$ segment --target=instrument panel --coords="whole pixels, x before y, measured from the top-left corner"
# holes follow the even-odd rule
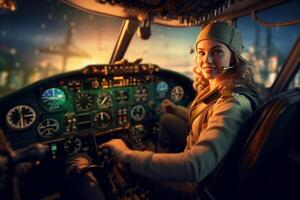
[[[190,79],[178,73],[160,68],[156,65],[148,64],[129,64],[123,65],[119,64],[113,65],[94,65],[88,66],[81,70],[60,74],[37,82],[0,99],[0,125],[12,147],[18,149],[33,143],[41,142],[49,145],[54,159],[80,152],[87,152],[95,148],[95,144],[101,143],[102,139],[116,132],[124,133],[132,148],[139,149],[144,149],[143,139],[148,138],[153,138],[157,135],[159,118],[161,114],[160,103],[165,99],[171,99],[174,103],[186,106],[194,97],[194,93]]]

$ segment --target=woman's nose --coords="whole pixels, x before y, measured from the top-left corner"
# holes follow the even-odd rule
[[[208,53],[203,57],[205,58],[203,58],[205,63],[212,63],[212,58],[210,54]]]

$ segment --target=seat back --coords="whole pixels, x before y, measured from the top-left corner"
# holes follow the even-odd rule
[[[265,104],[259,109],[254,114],[245,124],[241,129],[235,144],[232,148],[223,162],[216,172],[206,188],[211,193],[218,199],[272,199],[272,197],[276,199],[280,196],[286,196],[281,192],[287,190],[291,186],[283,184],[282,179],[288,179],[287,174],[282,171],[282,167],[286,168],[286,161],[287,155],[290,150],[292,145],[297,142],[296,138],[300,135],[300,91],[296,89],[282,93]]]

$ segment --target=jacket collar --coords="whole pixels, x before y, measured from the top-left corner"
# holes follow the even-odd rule
[[[195,100],[198,102],[202,102],[206,104],[208,104],[213,101],[217,98],[220,97],[220,93],[219,92],[218,87],[211,91],[209,91],[210,89],[208,85],[205,89],[198,94]]]

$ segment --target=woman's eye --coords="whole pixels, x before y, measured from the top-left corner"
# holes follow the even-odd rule
[[[198,55],[203,56],[205,55],[205,52],[203,51],[198,51]]]
[[[223,55],[223,51],[221,50],[214,50],[212,53],[212,55],[219,56]]]

